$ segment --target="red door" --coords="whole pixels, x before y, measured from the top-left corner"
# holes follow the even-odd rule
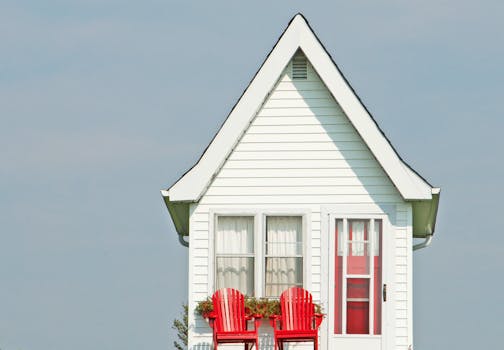
[[[334,334],[358,334],[381,335],[382,297],[381,293],[382,279],[382,220],[376,219],[336,219],[335,228],[334,281]]]

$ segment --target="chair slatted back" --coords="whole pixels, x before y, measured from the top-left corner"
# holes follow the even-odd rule
[[[283,292],[280,298],[282,326],[282,330],[314,330],[314,307],[311,294],[303,288],[295,287],[291,287]]]
[[[216,314],[215,326],[217,332],[233,332],[246,330],[245,310],[244,297],[238,290],[230,288],[226,288],[216,291],[212,297],[213,307]]]

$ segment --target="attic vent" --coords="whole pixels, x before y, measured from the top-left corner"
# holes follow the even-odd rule
[[[295,56],[292,62],[292,78],[296,80],[306,80],[307,78],[307,60],[305,56],[304,55],[302,56]]]

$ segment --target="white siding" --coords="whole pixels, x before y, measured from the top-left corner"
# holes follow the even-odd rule
[[[190,222],[189,296],[190,310],[194,310],[197,301],[205,299],[212,292],[213,284],[211,280],[212,248],[208,238],[212,227],[212,211],[240,210],[297,210],[310,213],[308,218],[311,238],[308,244],[310,283],[307,287],[312,293],[315,300],[320,301],[322,295],[321,286],[328,277],[322,276],[321,235],[321,209],[323,205],[340,204],[385,204],[397,207],[394,244],[391,258],[395,267],[393,279],[395,284],[389,292],[396,329],[395,336],[388,341],[390,349],[405,350],[411,342],[411,253],[410,206],[405,203],[372,154],[310,65],[307,81],[292,81],[289,76],[289,65],[272,92],[238,143],[198,204],[194,204]],[[210,349],[211,334],[207,324],[190,312],[190,349]],[[270,338],[266,337],[262,341],[271,345]]]

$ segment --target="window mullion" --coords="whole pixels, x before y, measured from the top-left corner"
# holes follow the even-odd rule
[[[347,264],[348,246],[347,242],[348,234],[348,221],[345,217],[343,220],[343,229],[342,246],[343,244],[342,250],[343,254],[342,275],[343,275],[342,282],[342,311],[341,309],[342,315],[342,335],[347,333],[346,329],[347,321],[346,317],[347,311]]]
[[[257,297],[262,297],[264,289],[264,277],[263,279],[264,263],[264,232],[263,215],[256,215],[254,222],[255,222],[255,231],[256,233],[254,239],[255,239],[254,243],[255,253],[254,261],[255,279],[255,288],[254,292]]]
[[[374,223],[375,225],[374,219],[370,219],[370,228],[368,234],[368,240],[370,241],[368,249],[370,261],[370,269],[369,273],[370,273],[369,296],[369,334],[374,334],[374,278],[375,280],[374,271],[374,229]]]

